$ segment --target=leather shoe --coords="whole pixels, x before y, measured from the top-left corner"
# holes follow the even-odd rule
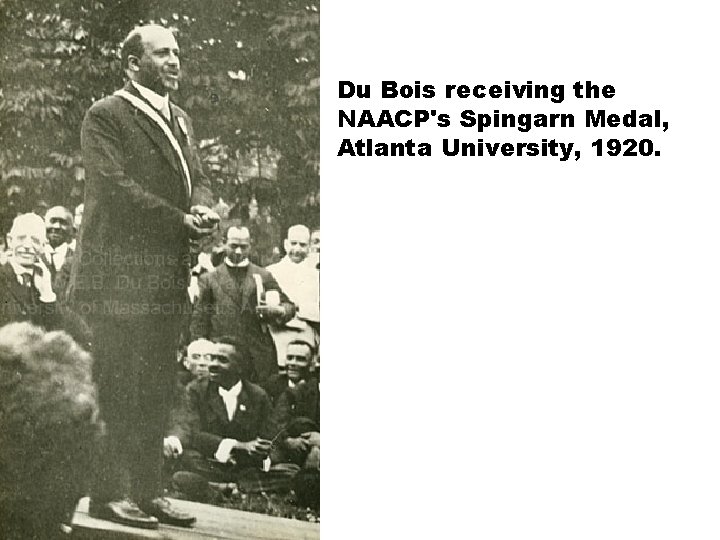
[[[169,500],[162,497],[158,497],[149,501],[141,502],[139,505],[142,511],[151,516],[154,516],[161,523],[183,527],[191,527],[196,521],[195,517],[174,507]]]
[[[120,500],[103,503],[97,503],[91,500],[89,507],[89,515],[95,518],[114,522],[133,527],[149,529],[157,529],[159,523],[157,519],[144,513],[137,505],[130,501],[126,500]]]

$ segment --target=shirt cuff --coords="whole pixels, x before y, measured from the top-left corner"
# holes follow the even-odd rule
[[[44,297],[42,296],[39,297],[39,300],[44,303],[52,303],[56,302],[57,298],[56,294],[57,293],[53,292]]]
[[[167,437],[166,437],[165,441],[171,445],[175,454],[180,456],[183,452],[183,448],[180,439],[176,436],[172,435]]]
[[[231,455],[231,451],[238,442],[237,440],[233,439],[223,439],[220,443],[216,451],[214,456],[217,461],[221,463],[227,463]]]

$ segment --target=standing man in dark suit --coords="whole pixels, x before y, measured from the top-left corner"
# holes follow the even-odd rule
[[[91,491],[90,515],[138,527],[157,528],[158,521],[188,527],[196,520],[173,507],[162,496],[163,439],[176,369],[175,356],[189,280],[189,239],[209,234],[219,221],[216,214],[209,209],[210,199],[194,143],[190,117],[169,101],[168,92],[177,89],[180,72],[179,49],[171,30],[151,24],[131,31],[121,47],[122,66],[130,82],[121,90],[95,103],[88,111],[82,125],[81,140],[86,176],[83,220],[68,295],[91,325],[94,335],[94,377],[98,390],[100,413],[106,425],[106,437]]]
[[[62,206],[56,206],[49,209],[45,215],[45,223],[48,242],[45,247],[45,256],[48,267],[52,275],[53,289],[60,298],[64,299],[75,249],[71,245],[73,226],[73,216],[68,209]]]
[[[268,324],[283,324],[294,316],[296,308],[289,300],[269,271],[250,262],[248,257],[252,246],[249,230],[244,227],[231,227],[226,231],[225,259],[215,270],[201,276],[199,280],[199,297],[194,307],[191,325],[191,338],[195,339],[203,337],[211,340],[224,335],[236,336],[250,354],[254,374],[248,377],[252,381],[262,383],[278,371],[277,357],[273,340],[267,328]]]

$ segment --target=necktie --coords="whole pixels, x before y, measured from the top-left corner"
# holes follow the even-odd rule
[[[29,304],[33,304],[32,283],[32,275],[24,272],[19,275],[22,280],[22,284],[25,291],[25,301]]]
[[[169,102],[164,102],[161,111],[160,111],[166,120],[169,122],[171,121],[171,117],[169,105]]]
[[[57,269],[56,267],[55,258],[54,260],[55,253],[56,252],[52,251],[50,252],[49,253],[49,257],[50,265],[53,271]]]

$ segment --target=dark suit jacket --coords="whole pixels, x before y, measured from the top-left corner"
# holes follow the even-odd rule
[[[91,335],[88,327],[81,318],[61,302],[58,294],[58,301],[51,303],[44,303],[39,300],[39,294],[34,287],[25,287],[18,282],[15,272],[10,264],[0,265],[0,326],[15,322],[30,322],[48,331],[63,330],[69,334],[84,348],[88,349],[91,341]]]
[[[88,111],[82,124],[81,139],[84,164],[86,168],[84,216],[69,284],[69,298],[76,303],[88,304],[80,313],[97,313],[99,305],[114,306],[113,315],[136,318],[152,309],[169,305],[180,308],[185,305],[189,278],[189,242],[183,220],[192,203],[209,204],[211,199],[195,148],[190,118],[177,106],[171,105],[173,120],[171,125],[190,169],[193,187],[192,194],[188,193],[180,162],[160,127],[123,98],[112,95],[97,101]],[[142,99],[135,87],[128,83],[124,89]],[[187,137],[180,129],[179,117],[187,128]]]
[[[222,263],[213,271],[199,277],[199,295],[194,308],[191,324],[191,336],[193,340],[202,337],[209,339],[225,335],[235,336],[248,347],[248,351],[252,359],[258,381],[263,381],[278,371],[275,347],[269,332],[262,325],[255,312],[257,305],[257,290],[253,274],[261,275],[264,290],[275,290],[280,293],[281,303],[285,311],[285,317],[279,322],[285,322],[294,316],[295,307],[282,291],[272,274],[265,269],[250,263],[247,268],[247,275],[240,286],[231,274],[226,264]]]
[[[179,436],[184,446],[190,449],[198,451],[206,457],[213,457],[221,441],[227,437],[243,442],[253,440],[257,437],[272,439],[276,434],[271,418],[272,409],[269,398],[263,389],[256,385],[247,381],[243,381],[243,386],[237,400],[238,404],[232,421],[228,420],[224,402],[218,391],[218,385],[206,378],[193,381],[186,387],[186,401],[183,414],[176,415],[176,423],[171,432]]]
[[[75,252],[72,248],[68,247],[63,265],[60,270],[56,270],[46,255],[44,258],[47,266],[51,272],[53,289],[59,299],[66,301],[66,296],[67,288],[69,284],[71,271]]]
[[[268,394],[273,404],[277,398],[285,391],[289,388],[287,374],[285,373],[279,373],[272,376],[262,383],[262,387]]]
[[[285,428],[290,436],[295,437],[306,431],[320,431],[320,394],[318,380],[312,377],[291,388],[287,388],[276,398],[272,419],[273,424],[278,426],[278,429]]]

